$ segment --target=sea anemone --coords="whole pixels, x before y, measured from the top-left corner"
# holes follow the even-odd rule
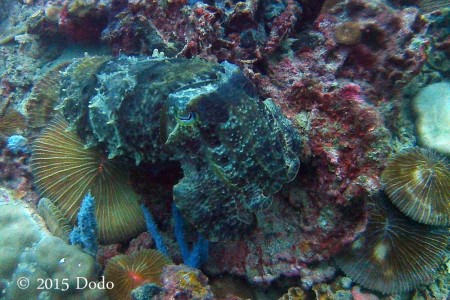
[[[130,255],[119,255],[112,258],[107,264],[105,268],[105,281],[114,283],[114,288],[107,290],[108,296],[113,300],[117,299],[122,300],[131,299],[130,293],[135,288],[146,283],[153,283],[160,284],[160,277],[164,267],[172,263],[168,258],[156,250],[141,250]]]
[[[58,115],[49,125],[35,142],[33,146],[31,165],[36,179],[36,185],[44,196],[49,198],[68,219],[74,225],[82,199],[89,191],[96,200],[96,212],[99,234],[99,241],[104,244],[115,243],[128,240],[145,230],[145,223],[141,209],[138,202],[138,196],[132,189],[128,182],[128,176],[123,165],[105,158],[100,151],[92,148],[86,149],[81,139],[73,132],[68,131],[66,121]]]
[[[417,221],[425,224],[446,226],[450,224],[450,163],[446,158],[429,149],[411,148],[393,157],[389,162],[382,175],[382,180],[385,184],[385,188],[391,200],[404,214]]]
[[[345,273],[355,281],[363,286],[386,294],[391,293],[399,293],[408,291],[430,280],[444,257],[449,236],[448,228],[424,225],[416,222],[403,215],[399,210],[388,201],[384,195],[379,195],[372,203],[367,228],[355,241],[336,258],[336,262]]]

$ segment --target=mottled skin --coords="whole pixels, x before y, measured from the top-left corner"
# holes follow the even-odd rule
[[[85,58],[75,62],[65,71],[62,110],[67,120],[86,140],[88,146],[101,145],[108,153],[109,157],[123,156],[136,162],[172,159],[180,161],[184,176],[174,188],[174,201],[186,219],[197,227],[198,231],[213,241],[238,238],[255,227],[254,212],[266,209],[270,206],[273,195],[296,176],[299,166],[298,158],[300,139],[290,122],[283,116],[279,108],[269,99],[263,102],[259,100],[252,84],[235,65],[227,63],[217,64],[199,60],[121,57],[113,60]],[[87,62],[91,63],[93,71],[88,81],[85,75]]]

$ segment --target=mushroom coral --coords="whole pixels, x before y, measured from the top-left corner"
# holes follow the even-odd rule
[[[159,284],[162,271],[165,266],[171,264],[171,260],[156,250],[141,250],[130,255],[118,255],[112,258],[107,264],[105,268],[105,281],[110,281],[114,283],[114,288],[107,291],[110,299],[126,300],[131,299],[131,291],[137,287],[146,283],[154,283]]]
[[[391,201],[405,214],[412,219],[425,224],[446,226],[450,225],[450,164],[447,158],[429,149],[415,148],[410,148],[398,154],[391,158],[382,175],[382,180],[385,185],[386,191]]]
[[[380,195],[371,202],[370,214],[366,230],[346,249],[336,258],[336,262],[343,271],[355,281],[363,286],[386,294],[391,293],[399,293],[408,291],[431,279],[444,257],[449,235],[448,229],[444,227],[429,226],[415,222],[404,215],[386,199],[385,195]]]
[[[62,117],[57,116],[48,126],[34,143],[31,166],[36,179],[36,185],[44,196],[49,198],[64,215],[74,224],[83,198],[89,191],[96,200],[96,207],[95,211],[98,224],[99,243],[107,244],[125,241],[137,235],[145,230],[145,222],[138,201],[138,197],[128,182],[128,175],[122,165],[114,161],[106,159],[101,152],[94,148],[85,148],[82,140],[73,132],[67,130],[68,125]]]

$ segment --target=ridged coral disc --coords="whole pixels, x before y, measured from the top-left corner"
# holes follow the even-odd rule
[[[119,255],[112,258],[107,264],[105,270],[105,281],[110,281],[114,283],[114,288],[110,290],[107,290],[110,299],[125,300],[131,299],[131,291],[137,287],[146,283],[160,283],[160,277],[164,267],[172,263],[166,256],[155,250],[142,250],[129,255]]]
[[[31,166],[35,176],[35,183],[43,195],[48,198],[61,210],[71,223],[75,223],[77,214],[83,198],[90,190],[95,199],[96,207],[96,213],[100,242],[106,244],[125,241],[145,230],[145,223],[141,209],[138,202],[138,196],[132,189],[128,182],[128,175],[116,164],[102,157],[101,153],[94,149],[85,149],[82,140],[73,132],[67,131],[67,122],[58,115],[49,125],[35,142],[33,146],[33,152]]]
[[[365,287],[384,293],[399,293],[410,290],[432,278],[438,267],[442,263],[449,237],[449,232],[447,228],[424,225],[416,222],[405,216],[386,199],[380,197],[373,205],[366,230],[352,243],[348,249],[344,249],[336,261],[340,268],[355,281]]]
[[[397,155],[390,160],[382,175],[382,179],[385,185],[385,188],[391,200],[404,214],[417,221],[425,224],[438,225],[450,225],[450,163],[445,157],[440,155],[429,149],[411,148]]]

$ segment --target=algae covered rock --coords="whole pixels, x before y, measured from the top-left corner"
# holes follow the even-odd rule
[[[255,225],[254,212],[269,207],[272,195],[279,191],[284,183],[289,182],[296,176],[300,163],[298,157],[300,138],[290,122],[271,100],[261,101],[251,83],[236,66],[225,62],[218,64],[197,59],[180,59],[121,57],[116,59],[88,57],[76,61],[67,68],[62,79],[62,101],[59,107],[72,128],[76,128],[88,146],[99,146],[105,150],[109,158],[120,156],[138,164],[142,161],[153,162],[174,159],[180,161],[185,176],[174,188],[174,200],[184,217],[211,240],[233,239],[247,232]]]
[[[426,147],[433,149],[441,153],[449,155],[450,153],[450,82],[441,82],[439,83],[431,84],[422,89],[417,95],[414,100],[414,109],[417,115],[416,126],[417,133],[421,144]]]

